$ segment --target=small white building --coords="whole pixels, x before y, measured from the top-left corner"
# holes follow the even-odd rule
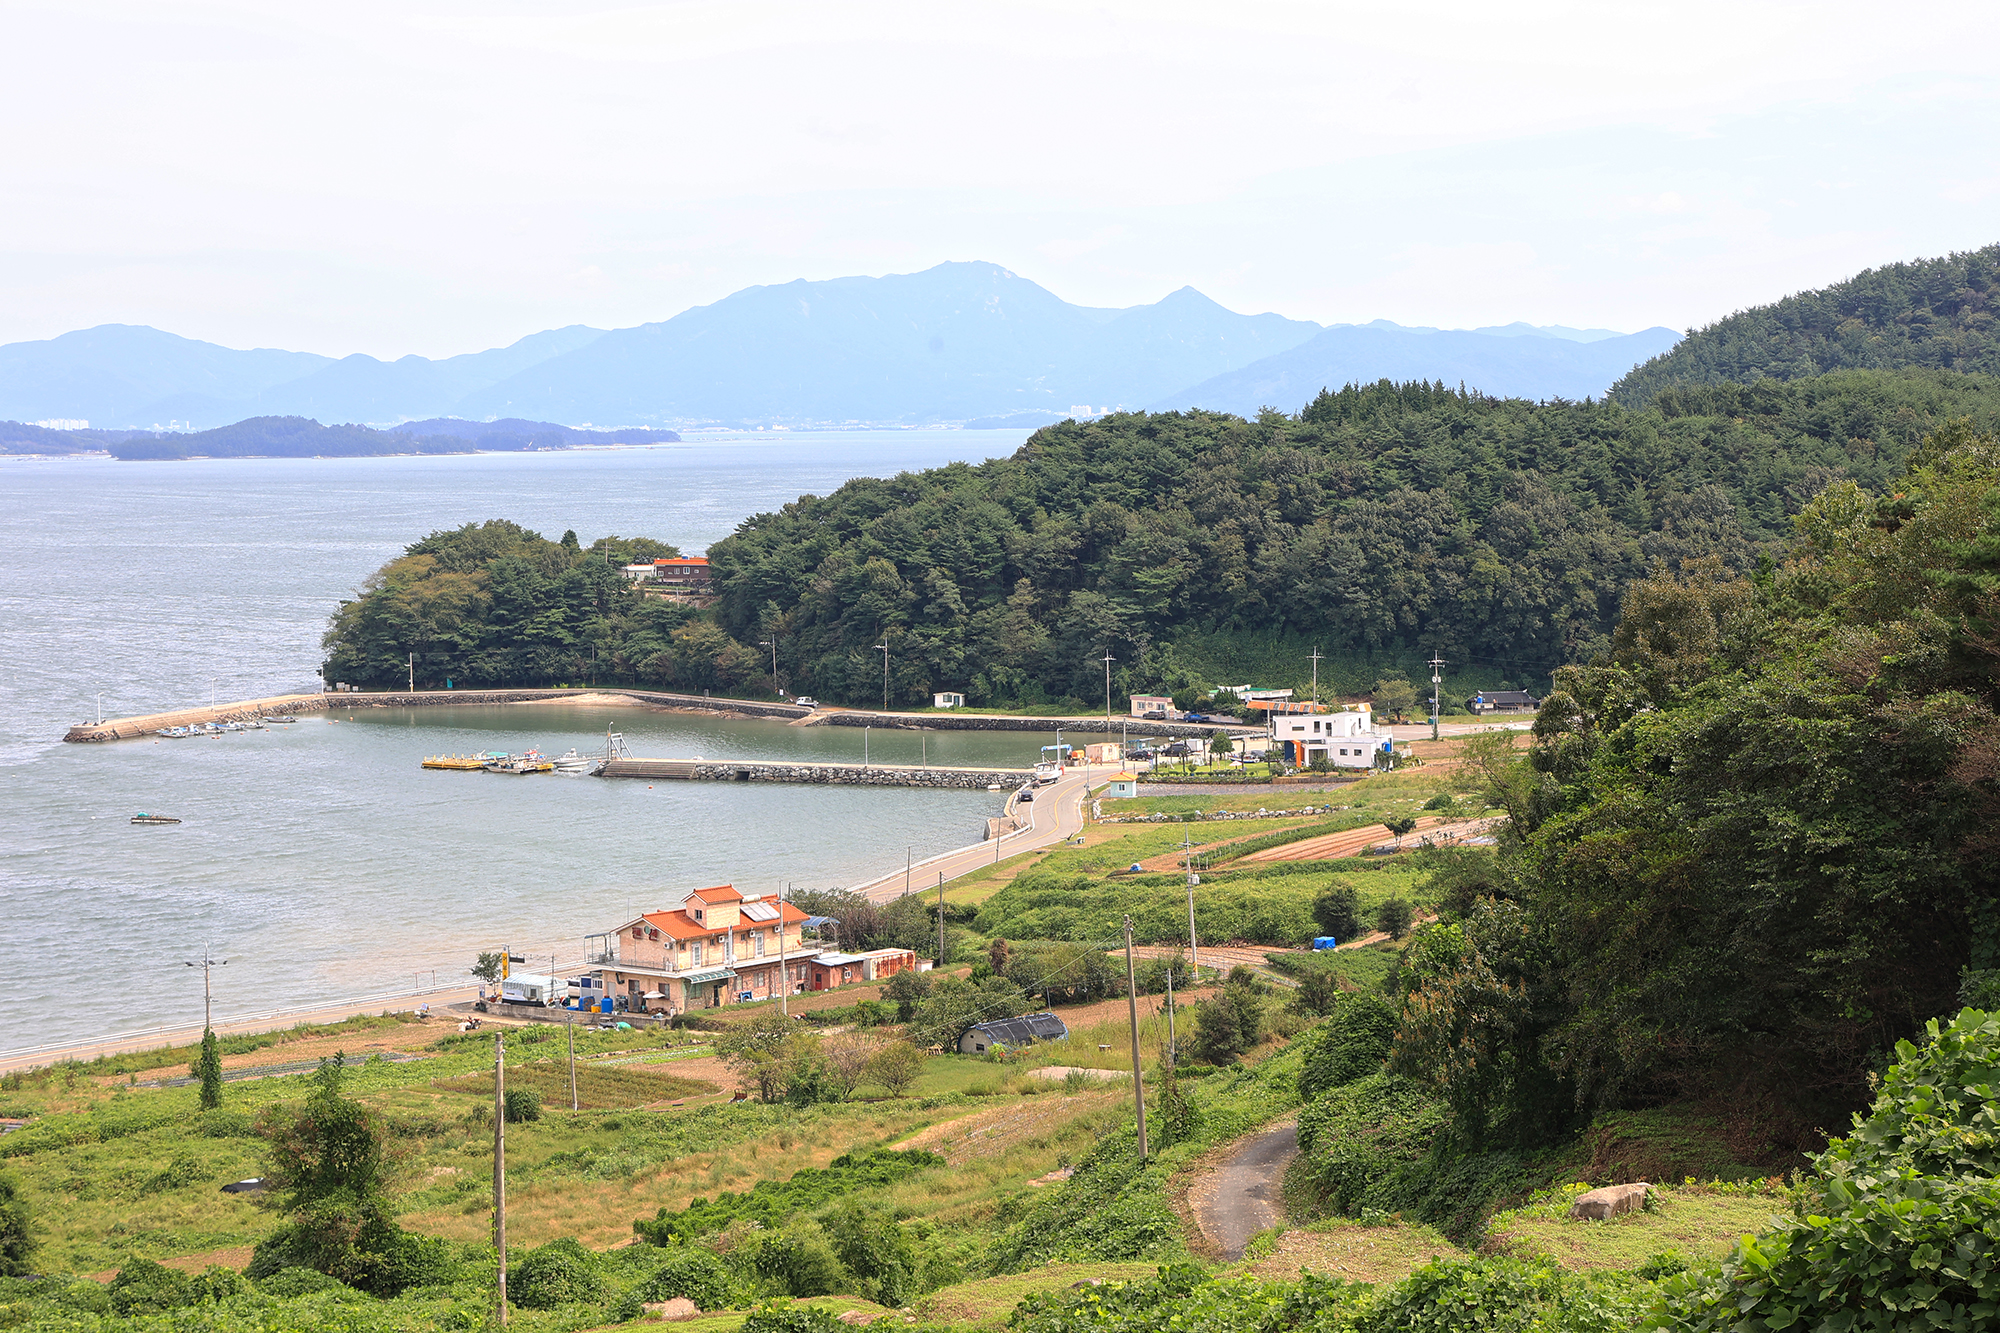
[[[1138,780],[1135,774],[1128,772],[1121,772],[1111,776],[1107,781],[1107,785],[1101,795],[1106,798],[1119,799],[1136,798],[1138,794],[1137,790]]]
[[[1130,696],[1130,717],[1141,718],[1152,712],[1161,712],[1171,716],[1173,712],[1172,698],[1165,696],[1159,696],[1134,694]]]
[[[1335,769],[1369,769],[1375,766],[1379,755],[1394,753],[1391,733],[1377,729],[1370,705],[1363,703],[1343,711],[1326,713],[1311,711],[1312,705],[1295,705],[1295,712],[1281,706],[1272,708],[1269,725],[1271,743],[1289,763],[1306,768],[1323,757]]]
[[[636,582],[650,581],[656,577],[658,571],[656,566],[652,561],[630,564],[622,567],[621,572],[628,578]]]
[[[933,700],[933,707],[942,709],[949,708],[961,708],[965,706],[965,699],[962,693],[942,691],[934,693]]]

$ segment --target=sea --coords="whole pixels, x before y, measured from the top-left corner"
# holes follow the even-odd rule
[[[431,531],[505,517],[552,536],[650,536],[698,553],[748,517],[853,479],[1002,456],[1019,447],[1024,431],[900,430],[695,435],[679,445],[434,457],[118,462],[100,458],[0,459],[0,1013],[0,1053],[200,1024],[206,970],[217,1021],[466,984],[475,953],[506,948],[561,972],[582,961],[588,937],[707,884],[732,883],[746,892],[855,885],[979,838],[999,794],[963,791],[637,781],[422,770],[425,755],[492,750],[601,751],[610,729],[639,757],[844,759],[1026,767],[1047,739],[1035,733],[881,732],[577,704],[337,710],[284,727],[206,739],[63,744],[75,722],[314,689],[328,615],[379,566]],[[180,825],[133,826],[137,812],[172,814]]]

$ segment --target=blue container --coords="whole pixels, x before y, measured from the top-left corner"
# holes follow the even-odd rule
[[[611,1014],[613,1011],[613,1001],[609,996],[599,1001],[599,1011],[604,1014]]]
[[[1313,950],[1330,950],[1337,947],[1336,937],[1326,936],[1324,937],[1314,937],[1311,946]]]

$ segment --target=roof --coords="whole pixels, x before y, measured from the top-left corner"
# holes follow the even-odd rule
[[[860,962],[870,955],[829,952],[819,954],[813,961],[819,965],[828,966],[845,966]]]
[[[1109,776],[1108,781],[1117,782],[1132,782],[1137,780],[1137,775],[1129,772],[1120,772]]]
[[[706,567],[710,564],[706,557],[676,557],[670,558],[663,557],[654,559],[653,564],[657,567],[661,566],[674,567]]]
[[[733,885],[720,885],[697,890],[689,895],[688,902],[698,900],[707,905],[744,901],[744,895],[734,889]]]
[[[1486,703],[1501,704],[1535,704],[1540,701],[1530,693],[1516,690],[1483,690],[1477,692],[1475,697],[1482,698]]]
[[[1248,700],[1244,706],[1252,710],[1286,714],[1307,714],[1324,713],[1330,711],[1329,706],[1308,701],[1296,701],[1265,699]]]
[[[988,1020],[972,1025],[969,1031],[981,1033],[993,1041],[1022,1045],[1037,1041],[1064,1040],[1069,1034],[1066,1025],[1052,1013],[1045,1012],[1014,1018]]]

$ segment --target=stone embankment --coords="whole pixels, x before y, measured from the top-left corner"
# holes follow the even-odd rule
[[[801,724],[937,730],[1071,732],[1118,735],[1123,732],[1150,737],[1167,736],[1199,738],[1223,733],[1260,735],[1264,729],[1237,723],[1198,724],[1148,721],[1112,716],[1108,725],[1102,716],[1046,717],[945,713],[903,714],[844,709],[818,712]]]
[[[783,783],[975,789],[1018,786],[1032,777],[1031,769],[958,768],[753,761],[631,759],[614,759],[598,775],[609,778],[738,782],[778,782]]]
[[[811,710],[791,705],[613,687],[581,687],[573,689],[535,689],[372,692],[283,695],[82,724],[72,727],[63,739],[70,742],[110,741],[150,735],[167,728],[213,722],[242,721],[261,716],[394,707],[459,706],[561,701],[583,695],[615,695],[663,709],[705,711],[747,716],[793,719],[807,718]]]

